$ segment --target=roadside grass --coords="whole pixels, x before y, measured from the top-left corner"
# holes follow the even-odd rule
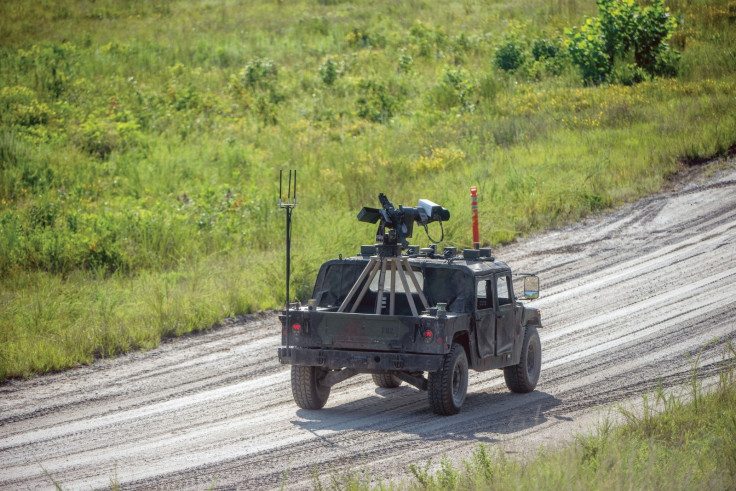
[[[8,362],[0,373],[5,378],[59,370],[80,363],[92,363],[96,357],[110,357],[134,349],[146,349],[157,346],[162,339],[212,327],[224,318],[257,310],[259,303],[265,304],[278,293],[279,285],[268,281],[264,268],[278,268],[275,254],[264,253],[257,257],[239,256],[235,258],[212,256],[191,266],[160,274],[144,273],[131,277],[120,275],[102,278],[88,272],[76,272],[68,279],[37,272],[14,276],[11,282],[3,283],[0,289],[0,299],[14,298],[18,301],[0,303],[0,325],[6,337],[3,354]]]
[[[614,425],[609,418],[603,421],[592,435],[577,435],[574,441],[561,447],[541,448],[532,459],[524,461],[507,457],[500,448],[479,444],[473,455],[458,468],[444,456],[438,467],[429,462],[422,466],[411,465],[413,479],[407,481],[380,480],[368,470],[336,470],[326,474],[315,473],[312,486],[316,490],[365,490],[369,489],[454,490],[508,489],[527,490],[571,490],[658,489],[679,490],[700,489],[723,490],[733,489],[736,484],[736,351],[731,342],[723,345],[723,358],[717,369],[718,379],[714,386],[704,391],[697,358],[693,363],[690,379],[683,382],[679,391],[665,390],[661,386],[652,393],[643,395],[641,407],[618,407],[623,423]]]
[[[529,57],[515,72],[498,69],[492,60],[507,36],[516,37],[526,51],[538,39],[560,40],[564,29],[597,14],[594,0],[500,2],[251,2],[248,7],[191,0],[143,4],[131,1],[24,1],[0,3],[0,380],[56,370],[134,349],[154,347],[163,337],[209,328],[225,317],[284,305],[283,216],[276,207],[278,169],[298,168],[300,204],[294,214],[293,293],[305,301],[318,266],[326,258],[355,254],[360,243],[371,243],[374,230],[354,218],[361,206],[375,206],[379,191],[398,204],[413,205],[418,198],[428,198],[452,210],[445,230],[447,244],[469,247],[467,191],[474,184],[480,191],[481,237],[485,245],[494,245],[566,223],[660,190],[668,178],[690,163],[726,154],[736,142],[736,35],[732,0],[668,1],[680,24],[670,42],[681,54],[678,76],[630,85],[586,85],[568,61],[549,64]],[[415,244],[429,240],[417,233]]]

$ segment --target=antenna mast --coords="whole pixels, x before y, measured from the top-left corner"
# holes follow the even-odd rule
[[[290,274],[291,270],[290,261],[291,237],[291,219],[293,210],[297,204],[296,195],[296,188],[297,184],[296,177],[296,169],[289,171],[287,190],[286,196],[283,193],[283,170],[280,170],[278,206],[286,211],[286,326],[289,326],[290,285]],[[293,188],[292,185],[292,173],[293,175]]]

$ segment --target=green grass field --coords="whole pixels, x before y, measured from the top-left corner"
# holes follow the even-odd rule
[[[128,0],[22,1],[0,3],[0,380],[64,368],[133,349],[153,347],[164,337],[210,328],[224,317],[281,306],[284,302],[284,214],[276,207],[279,169],[299,169],[299,205],[295,211],[292,293],[305,301],[319,263],[328,258],[356,253],[360,244],[373,242],[374,227],[354,219],[361,206],[376,206],[379,191],[405,205],[426,197],[452,210],[452,218],[445,228],[446,242],[462,248],[471,244],[468,187],[479,186],[482,242],[493,245],[571,221],[658,190],[686,164],[726,153],[736,142],[736,2],[729,0],[666,2],[677,25],[668,43],[681,57],[659,65],[663,76],[652,77],[635,66],[633,50],[612,61],[607,79],[587,80],[571,50],[571,26],[585,33],[586,17],[599,15],[592,0],[346,2],[341,0],[232,2],[187,0],[157,3]],[[427,239],[416,233],[415,242],[426,246]]]

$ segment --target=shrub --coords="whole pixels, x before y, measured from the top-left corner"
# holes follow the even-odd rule
[[[278,123],[278,114],[277,105],[281,99],[272,92],[268,94],[260,94],[256,96],[254,107],[257,114],[261,122],[262,122],[266,125],[274,125]]]
[[[343,73],[344,65],[335,61],[333,57],[329,57],[320,65],[318,70],[320,77],[325,85],[329,86],[333,85],[336,80]]]
[[[88,153],[102,160],[106,160],[113,151],[129,149],[139,146],[143,139],[138,122],[131,114],[126,111],[111,114],[108,118],[101,110],[96,113],[88,115],[86,119],[78,128],[76,132],[76,142],[79,147]]]
[[[419,21],[412,25],[409,31],[410,40],[415,49],[417,54],[422,57],[430,57],[439,51],[446,49],[448,41],[447,33],[441,28],[432,28]]]
[[[114,125],[108,121],[99,118],[94,115],[90,115],[80,126],[77,138],[78,143],[81,148],[87,152],[101,159],[106,159],[112,151],[118,147],[118,138],[114,129]]]
[[[612,73],[615,59],[633,56],[635,65],[631,71],[636,72],[636,66],[651,76],[672,75],[676,72],[676,66],[679,55],[671,50],[666,42],[672,35],[676,27],[676,20],[670,16],[668,9],[664,7],[663,0],[654,0],[650,6],[642,8],[632,0],[597,0],[599,18],[588,18],[582,26],[566,30],[568,48],[574,62],[580,69],[586,83],[599,83],[612,80]]]
[[[59,99],[66,90],[69,83],[74,77],[78,56],[77,48],[73,44],[66,42],[62,44],[33,45],[28,51],[20,50],[20,63],[25,66],[33,67],[35,81],[37,85],[36,90],[47,92],[54,99]]]
[[[402,72],[407,73],[411,71],[414,64],[414,60],[412,56],[407,53],[405,49],[402,49],[400,54],[398,58],[398,70]]]
[[[394,94],[382,83],[370,80],[363,80],[358,83],[358,89],[360,94],[356,102],[358,116],[367,120],[380,123],[387,123],[399,108],[399,98]]]
[[[254,59],[246,65],[241,73],[241,79],[244,87],[249,88],[269,89],[273,88],[278,76],[278,71],[273,61],[264,59]]]
[[[560,48],[559,43],[542,38],[543,39],[535,39],[532,44],[532,55],[536,61],[540,61],[555,58],[559,54]]]
[[[174,82],[167,87],[167,94],[169,99],[169,103],[171,107],[178,111],[198,108],[200,105],[200,99],[196,88],[190,83],[183,87],[182,88]]]
[[[525,62],[525,55],[523,47],[518,38],[514,35],[507,35],[502,43],[496,50],[494,58],[495,65],[500,69],[507,71],[513,71],[520,67]]]
[[[247,64],[240,74],[240,82],[231,78],[232,89],[246,108],[253,109],[261,122],[266,125],[272,125],[278,123],[278,112],[277,105],[286,98],[277,90],[278,71],[275,64],[271,60],[257,59]]]
[[[459,106],[465,111],[469,112],[473,112],[475,108],[475,100],[478,94],[478,86],[472,79],[468,72],[461,68],[449,67],[444,70],[440,83],[436,86],[432,92],[432,99],[434,104],[440,108],[444,109]]]
[[[355,48],[362,48],[375,47],[380,48],[386,46],[386,39],[380,34],[376,32],[368,32],[358,28],[354,28],[346,35],[345,40],[346,44]]]
[[[47,104],[37,100],[36,95],[32,90],[22,86],[13,86],[0,88],[0,122],[13,126],[22,126],[26,127],[47,124],[54,114]]]
[[[634,47],[634,51],[637,65],[652,75],[674,76],[677,70],[676,66],[679,59],[679,53],[671,49],[666,42],[672,35],[677,26],[677,20],[669,14],[669,9],[665,8],[662,0],[656,0],[648,7],[643,9],[637,17],[637,26]]]
[[[560,75],[570,64],[570,60],[567,52],[563,47],[562,39],[558,38],[546,39],[548,38],[539,38],[532,41],[531,53],[534,60],[529,68],[529,74],[532,78],[541,76],[546,73],[552,75]]]
[[[585,82],[596,84],[607,81],[612,67],[612,60],[606,55],[605,44],[599,25],[592,19],[587,19],[585,24],[580,27],[574,27],[565,31],[568,38],[568,48],[574,64],[577,65]]]
[[[614,62],[610,78],[613,83],[629,86],[646,80],[650,78],[644,69],[626,59],[617,58]]]

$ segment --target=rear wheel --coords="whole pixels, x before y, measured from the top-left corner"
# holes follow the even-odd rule
[[[454,342],[449,353],[444,360],[442,368],[438,371],[429,373],[428,384],[428,391],[430,406],[437,415],[450,415],[457,414],[461,408],[467,393],[468,381],[468,362],[464,347]]]
[[[319,382],[324,379],[327,373],[326,369],[320,367],[310,366],[302,366],[292,365],[291,370],[291,382],[293,397],[297,405],[304,409],[321,409],[326,403],[330,393],[330,387],[324,386]]]
[[[376,386],[383,388],[396,388],[400,386],[402,382],[399,378],[392,374],[388,373],[371,374]]]
[[[504,376],[507,387],[513,392],[520,393],[527,393],[534,390],[538,382],[541,370],[541,343],[537,329],[533,326],[527,326],[522,347],[521,358],[519,364],[504,368]]]

